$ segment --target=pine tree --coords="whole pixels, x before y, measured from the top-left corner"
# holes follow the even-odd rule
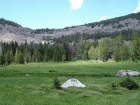
[[[18,62],[19,64],[23,64],[24,62],[24,56],[22,52],[19,52],[18,57]]]
[[[15,59],[15,63],[18,63],[18,54],[19,56],[18,48],[16,48]]]
[[[62,56],[62,60],[63,62],[67,60],[66,59],[65,49]]]
[[[14,61],[14,57],[12,49],[10,51],[10,63],[13,63]]]
[[[5,63],[5,58],[4,54],[1,53],[0,56],[0,65],[4,65]]]
[[[64,51],[65,50],[66,57],[66,61],[69,61],[71,58],[71,54],[69,46],[69,42],[68,44],[65,40],[63,40],[62,45],[62,50],[60,51]]]
[[[29,63],[29,59],[27,49],[24,51],[24,62]]]
[[[48,46],[49,45],[45,43],[44,46],[44,62],[51,60],[50,59],[50,51]]]
[[[53,61],[56,61],[56,49],[54,49],[53,56]]]
[[[32,56],[32,62],[36,62],[36,60],[35,51]]]
[[[10,51],[8,50],[5,56],[5,60],[7,66],[8,65],[11,63],[10,60]]]

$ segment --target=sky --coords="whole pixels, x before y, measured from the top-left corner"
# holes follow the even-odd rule
[[[66,27],[73,26],[82,25],[86,23],[97,22],[108,19],[117,17],[122,16],[133,13],[136,13],[140,11],[140,0],[0,0],[0,18],[3,18],[7,20],[13,21],[23,26],[23,27],[27,27],[32,29],[47,28],[56,28],[58,29]]]

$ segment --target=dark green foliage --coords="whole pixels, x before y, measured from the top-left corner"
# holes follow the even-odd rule
[[[61,59],[64,54],[66,57],[66,59],[64,60],[69,61],[71,60],[71,52],[69,47],[69,43],[64,40],[62,42],[62,51],[60,48],[60,53],[61,57]],[[63,55],[62,53],[63,50]]]
[[[130,90],[134,90],[139,88],[139,85],[133,80],[129,77],[129,74],[126,79],[124,79],[121,83],[120,81],[120,86],[121,86]]]
[[[58,45],[56,45],[54,49],[53,56],[53,61],[59,61],[57,62],[62,61],[62,46]]]
[[[22,52],[19,52],[18,57],[18,62],[19,64],[23,64],[24,62],[24,57]]]
[[[0,65],[8,65],[14,62],[16,63],[33,62],[43,62],[52,61],[52,60],[57,62],[66,61],[70,61],[73,59],[71,58],[76,58],[76,60],[87,60],[91,59],[96,60],[108,61],[109,59],[113,59],[118,62],[121,61],[131,60],[136,61],[140,60],[140,35],[138,32],[135,36],[136,38],[131,42],[131,41],[126,44],[124,38],[125,37],[121,34],[117,34],[119,35],[115,38],[104,38],[99,42],[98,43],[97,37],[94,41],[95,42],[89,42],[85,39],[88,38],[92,38],[90,37],[86,37],[88,36],[87,34],[81,35],[77,33],[78,36],[76,36],[75,42],[71,43],[68,43],[66,37],[63,36],[62,38],[62,42],[53,44],[52,45],[50,44],[45,43],[45,44],[40,43],[38,44],[32,42],[29,44],[25,39],[25,43],[21,43],[19,46],[17,42],[3,43],[1,42],[0,47],[1,45]],[[98,36],[99,32],[97,35],[98,38]]]
[[[4,54],[0,54],[0,65],[4,65],[5,63],[5,58]]]
[[[0,24],[4,25],[2,26],[9,25],[10,25],[14,27],[19,27],[20,25],[14,22],[7,20],[3,18],[0,18]]]
[[[125,26],[121,24],[118,24],[117,28],[121,29],[121,28]]]
[[[112,83],[112,89],[115,90],[116,90],[116,86],[117,87],[115,83]]]
[[[14,62],[17,63],[22,63],[27,62],[25,63],[34,62],[45,62],[53,60],[59,62],[60,60],[61,62],[63,57],[63,62],[64,61],[70,61],[72,57],[70,56],[72,56],[71,51],[73,50],[70,50],[69,43],[68,44],[65,40],[63,43],[59,44],[55,44],[51,45],[47,44],[48,43],[42,44],[43,43],[36,44],[32,42],[29,45],[25,39],[25,43],[20,43],[22,44],[18,45],[17,42],[5,43],[6,42],[2,43],[1,41],[1,49],[2,51],[0,53],[1,53],[0,58],[0,65],[7,64],[5,65],[9,65],[9,64]]]
[[[18,55],[19,51],[18,53],[18,48],[16,48],[15,59],[15,63],[18,63]]]
[[[5,60],[7,66],[8,65],[11,63],[10,60],[10,52],[8,50],[5,56]]]
[[[57,89],[61,89],[61,86],[60,82],[56,76],[54,79],[54,88]]]

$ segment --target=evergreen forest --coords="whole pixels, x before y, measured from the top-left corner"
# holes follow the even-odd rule
[[[41,44],[43,43],[38,43],[38,44],[33,42],[27,43],[26,39],[25,42],[25,43],[18,44],[15,40],[15,42],[5,43],[7,42],[1,42],[0,62],[0,65],[8,65],[13,63],[20,64],[36,62],[46,62],[50,61],[59,62],[71,61],[80,60],[101,60],[105,62],[109,60],[112,60],[117,62],[124,61],[136,61],[140,60],[140,35],[139,33],[135,33],[135,34],[131,40],[125,40],[125,38],[122,34],[116,35],[117,36],[112,38],[110,37],[106,37],[101,39],[100,41],[95,39],[93,42],[86,41],[84,35],[79,35],[75,42],[74,41],[70,43],[67,38],[63,37],[61,41],[57,41],[53,44],[47,43]]]

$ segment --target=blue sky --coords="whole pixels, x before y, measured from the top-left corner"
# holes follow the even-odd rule
[[[81,25],[87,23],[100,21],[106,19],[117,17],[133,13],[136,13],[140,11],[140,0],[0,0],[0,18],[5,18],[5,19],[13,21],[20,24],[24,27],[28,27],[32,29],[43,28],[63,28],[68,26],[77,25]]]

